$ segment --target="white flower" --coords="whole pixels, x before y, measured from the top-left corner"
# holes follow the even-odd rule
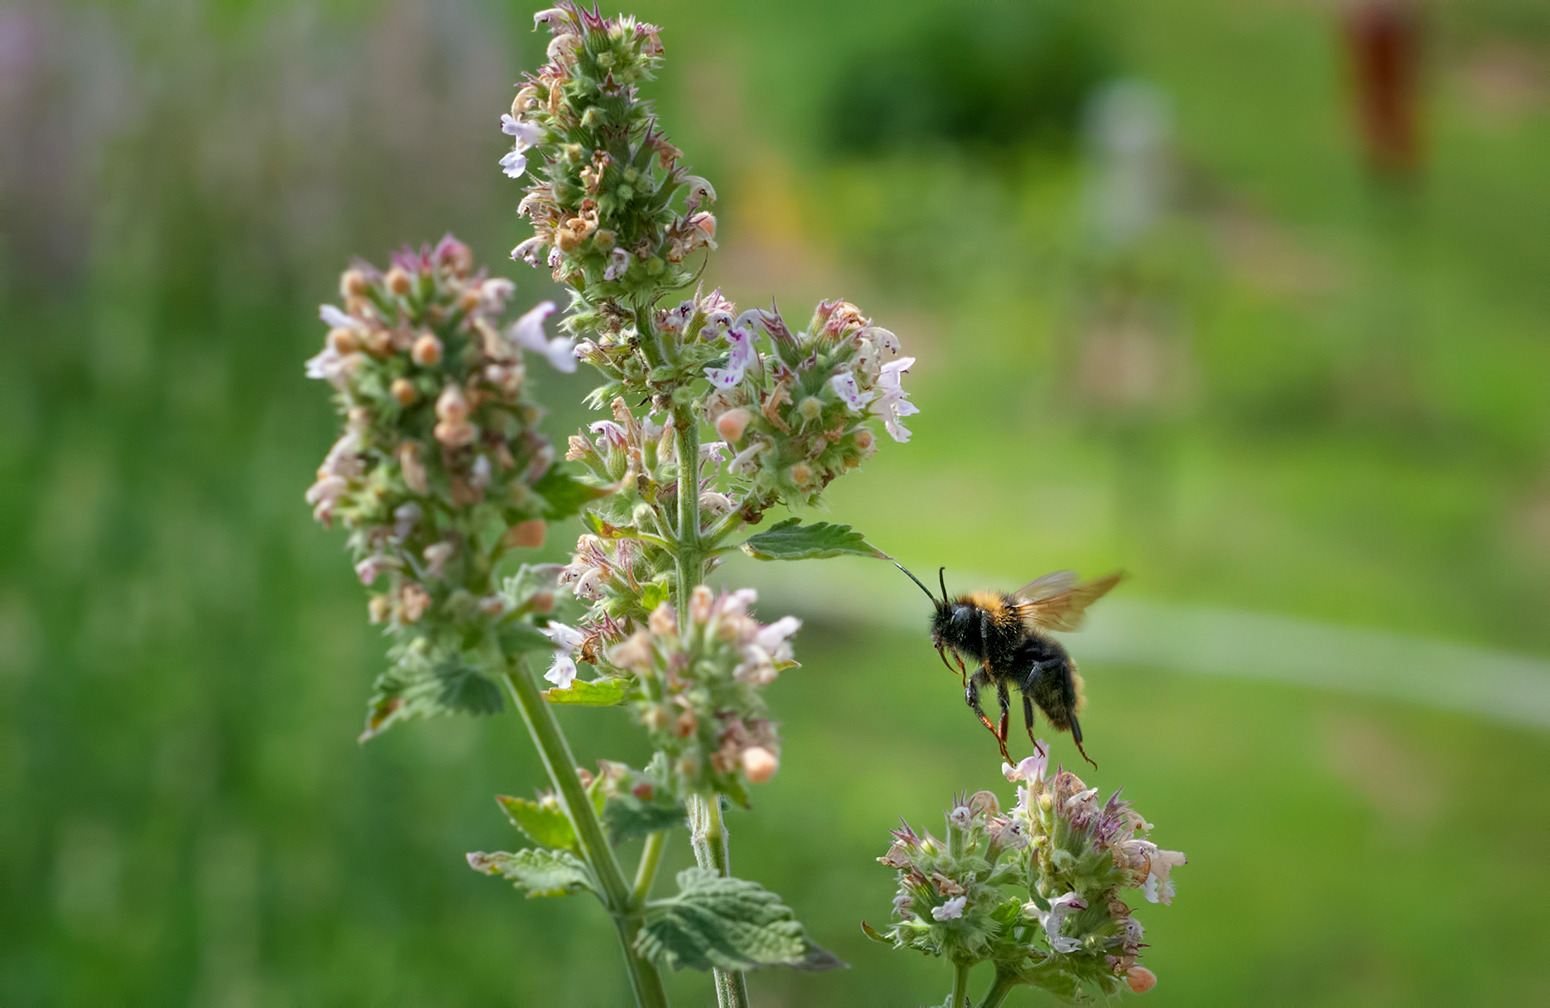
[[[343,388],[350,375],[362,360],[358,354],[340,354],[330,344],[322,351],[305,362],[305,373],[308,378],[325,380],[337,388]]]
[[[537,145],[541,136],[541,130],[536,124],[515,118],[509,114],[502,114],[501,119],[502,132],[515,138],[517,151],[525,150]]]
[[[504,170],[504,174],[511,178],[519,178],[526,172],[527,160],[521,150],[513,149],[501,158],[499,163]]]
[[[469,485],[476,488],[483,488],[489,485],[492,472],[492,465],[488,456],[478,455],[472,465],[469,480]]]
[[[702,460],[719,463],[725,457],[729,447],[727,442],[720,440],[702,443],[700,447],[700,456]]]
[[[545,673],[544,678],[554,684],[557,689],[568,689],[577,676],[578,672],[575,662],[568,654],[562,652],[556,654],[549,670]]]
[[[1024,910],[1037,919],[1044,929],[1051,946],[1056,952],[1065,953],[1073,952],[1081,946],[1081,942],[1077,939],[1059,934],[1061,926],[1066,916],[1073,912],[1087,909],[1088,904],[1073,890],[1051,901],[1049,911],[1044,911],[1032,902],[1024,904]]]
[[[867,340],[891,353],[897,353],[900,348],[900,343],[896,335],[889,330],[876,326],[866,326],[858,331],[855,335],[858,340]]]
[[[355,571],[361,582],[365,585],[372,585],[385,567],[396,567],[397,563],[393,558],[379,553],[370,556],[358,562],[355,566]]]
[[[831,377],[828,384],[841,399],[853,411],[859,411],[874,397],[875,391],[861,391],[853,374],[847,370],[836,374]]]
[[[498,314],[503,311],[506,301],[516,290],[515,284],[507,278],[489,278],[482,283],[479,290],[481,308],[494,314]]]
[[[731,349],[725,368],[706,368],[705,373],[714,386],[724,389],[729,389],[741,382],[748,367],[756,361],[758,356],[753,344],[754,331],[751,326],[743,325],[741,316],[737,324],[728,329],[725,334],[725,338]]]
[[[958,896],[947,900],[944,904],[932,908],[931,913],[932,917],[938,921],[961,918],[966,904],[966,897]]]
[[[346,328],[362,333],[368,332],[369,328],[366,323],[345,312],[333,305],[323,303],[320,307],[319,313],[320,319],[332,328]]]
[[[555,311],[556,305],[551,301],[543,301],[517,319],[508,330],[509,336],[517,343],[527,349],[544,355],[555,369],[564,373],[574,373],[577,369],[573,340],[567,337],[548,338],[543,326],[544,320]]]
[[[514,248],[510,254],[510,258],[514,260],[522,260],[535,267],[538,265],[538,253],[545,243],[543,238],[535,236],[527,239]]]
[[[632,258],[630,252],[621,247],[617,246],[610,251],[610,261],[604,272],[604,279],[611,281],[624,276],[628,269]]]
[[[524,152],[536,145],[541,137],[541,129],[533,123],[519,120],[507,113],[501,116],[502,132],[515,138],[514,148],[499,161],[507,177],[518,178],[526,172],[527,162]]]
[[[883,393],[877,404],[878,414],[884,417],[886,429],[893,439],[902,443],[910,439],[911,433],[901,422],[902,418],[919,412],[919,408],[909,402],[900,384],[900,377],[916,360],[912,357],[902,357],[882,366],[878,384]]]
[[[966,806],[959,805],[954,807],[948,814],[949,823],[961,830],[967,830],[970,826],[972,817],[971,810]]]
[[[575,628],[550,620],[541,632],[555,644],[557,651],[550,668],[543,677],[560,689],[568,689],[577,676],[577,669],[571,654],[585,641],[585,635]]]
[[[1040,741],[1036,746],[1035,754],[1021,760],[1015,768],[1009,763],[1003,763],[1002,772],[1010,782],[1024,781],[1030,782],[1043,780],[1047,767],[1048,751]]]
[[[623,426],[616,422],[608,420],[593,422],[588,429],[593,435],[601,437],[601,443],[612,449],[622,449],[628,447],[629,441],[627,432]]]

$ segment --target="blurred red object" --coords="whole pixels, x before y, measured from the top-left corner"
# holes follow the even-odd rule
[[[1392,176],[1413,175],[1420,161],[1419,119],[1420,111],[1421,18],[1417,5],[1409,0],[1355,0],[1344,7],[1344,37],[1352,67],[1356,103],[1368,162],[1377,173]]]

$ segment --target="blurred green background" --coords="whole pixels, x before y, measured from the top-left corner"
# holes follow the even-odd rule
[[[1356,4],[1191,0],[745,4],[642,0],[633,12],[661,25],[670,58],[655,95],[671,135],[720,192],[721,247],[705,275],[747,306],[774,296],[795,320],[820,296],[852,299],[913,352],[914,436],[834,487],[825,517],[853,524],[922,573],[947,563],[951,587],[1012,586],[1058,566],[1134,573],[1071,644],[1088,677],[1089,783],[1126,789],[1165,846],[1187,851],[1174,906],[1143,906],[1158,1005],[1533,1004],[1550,985],[1550,620],[1550,9],[1535,0],[1437,0],[1417,12],[1419,157],[1375,171],[1358,127]],[[529,902],[464,866],[463,852],[515,843],[490,796],[531,791],[541,774],[514,715],[410,724],[364,747],[354,741],[382,651],[337,535],[315,527],[301,498],[335,424],[323,388],[301,376],[324,331],[315,316],[348,259],[456,232],[530,301],[551,293],[547,277],[504,260],[524,231],[495,121],[543,50],[524,6],[479,1],[0,3],[0,988],[0,1005],[612,1005],[627,997],[605,918],[582,900]],[[759,1005],[939,1004],[947,967],[866,942],[857,922],[888,917],[891,873],[875,863],[899,814],[932,829],[954,790],[996,786],[998,758],[924,639],[924,600],[890,567],[838,560],[779,569],[733,560],[718,577],[765,587],[764,615],[803,614],[799,668],[771,688],[787,745],[781,774],[730,820],[736,869],[778,890],[850,971],[755,976]],[[624,715],[563,712],[581,755],[640,758]],[[583,422],[581,377],[548,381],[556,438]],[[708,981],[674,978],[683,1004],[709,1003]]]

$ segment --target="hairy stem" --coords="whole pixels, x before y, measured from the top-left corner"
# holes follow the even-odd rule
[[[691,795],[688,802],[691,842],[698,867],[714,870],[723,877],[730,874],[726,832],[720,809],[720,796],[712,793]],[[749,1004],[745,973],[739,971],[728,971],[717,968],[713,971],[719,1008],[745,1008]]]
[[[979,1008],[998,1008],[1016,985],[1016,981],[1012,974],[1004,972],[998,967],[993,984],[981,1004]]]
[[[966,1008],[968,1001],[968,980],[971,964],[955,964],[953,984],[948,1004],[952,1008]]]
[[[510,660],[504,680],[522,715],[576,835],[583,856],[598,884],[602,901],[615,922],[636,1002],[640,1008],[666,1008],[668,1003],[661,978],[654,965],[637,954],[635,942],[640,926],[639,905],[607,840],[594,807],[577,774],[574,757],[548,703],[543,700],[525,663],[520,659]]]

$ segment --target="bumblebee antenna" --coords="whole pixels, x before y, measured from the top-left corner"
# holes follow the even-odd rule
[[[942,596],[944,603],[948,598],[948,594],[945,585],[945,566],[939,568],[939,582],[941,586]]]
[[[894,560],[895,565],[922,589],[933,602],[936,603],[936,599],[919,579],[901,564]]]

